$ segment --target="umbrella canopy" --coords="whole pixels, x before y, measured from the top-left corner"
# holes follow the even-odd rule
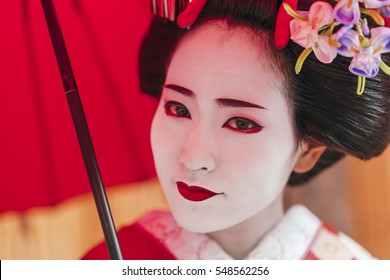
[[[22,211],[35,206],[53,205],[66,199],[90,191],[89,184],[67,103],[40,1],[36,0],[8,1],[0,11],[0,90],[4,94],[0,106],[0,127],[2,134],[0,141],[0,213],[11,210]],[[144,180],[155,176],[149,142],[149,134],[150,124],[157,101],[147,96],[140,94],[138,86],[137,59],[139,46],[150,19],[149,2],[144,0],[134,1],[69,0],[65,1],[53,1],[66,44],[93,141],[105,186],[112,186],[124,183]]]

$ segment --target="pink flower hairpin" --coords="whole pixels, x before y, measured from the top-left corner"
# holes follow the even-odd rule
[[[382,27],[390,21],[382,15],[387,15],[389,6],[390,0],[340,0],[334,8],[326,2],[320,1],[314,2],[308,11],[297,11],[284,2],[282,7],[293,19],[290,23],[291,40],[305,48],[297,60],[295,68],[297,74],[300,72],[303,64],[308,55],[313,51],[318,60],[324,63],[331,63],[338,54],[345,57],[352,57],[351,63],[349,67],[349,71],[358,76],[358,82],[357,93],[362,94],[365,88],[366,78],[370,78],[376,76],[380,68],[385,74],[390,75],[390,68],[381,58],[381,54],[390,52],[390,27]],[[362,14],[370,16],[380,27],[371,28],[368,26],[367,19],[361,19]],[[338,31],[334,33],[334,29],[338,26]],[[365,6],[360,8],[361,1]]]
[[[286,6],[288,12],[295,18],[290,22],[291,38],[292,40],[301,46],[305,48],[305,50],[300,57],[296,66],[296,72],[299,73],[301,69],[304,60],[313,50],[316,57],[323,63],[331,63],[337,55],[336,49],[332,47],[329,42],[330,36],[329,32],[320,32],[321,29],[332,24],[334,20],[332,6],[325,2],[316,2],[312,4],[308,13],[298,13]]]

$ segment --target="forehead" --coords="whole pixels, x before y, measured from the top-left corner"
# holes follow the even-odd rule
[[[173,55],[167,74],[167,83],[178,83],[185,87],[187,86],[195,92],[201,92],[204,90],[213,88],[215,94],[232,95],[238,94],[243,95],[261,95],[263,99],[279,99],[282,97],[281,90],[281,77],[274,70],[271,66],[272,58],[267,45],[268,40],[260,35],[256,34],[247,27],[235,26],[237,27],[229,27],[225,22],[219,21],[217,22],[205,23],[191,31],[182,39]]]

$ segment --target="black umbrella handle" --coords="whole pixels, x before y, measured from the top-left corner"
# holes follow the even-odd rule
[[[73,120],[84,161],[88,175],[98,212],[111,259],[119,260],[123,259],[109,205],[100,173],[96,157],[82,105],[78,92],[75,80],[60,27],[58,23],[53,5],[51,0],[41,0],[47,24],[55,53],[69,106]]]

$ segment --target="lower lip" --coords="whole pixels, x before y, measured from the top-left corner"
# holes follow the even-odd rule
[[[177,182],[177,187],[179,192],[185,199],[196,202],[204,201],[213,197],[218,194],[209,190],[196,186],[191,186],[191,187],[186,184],[182,182]]]

